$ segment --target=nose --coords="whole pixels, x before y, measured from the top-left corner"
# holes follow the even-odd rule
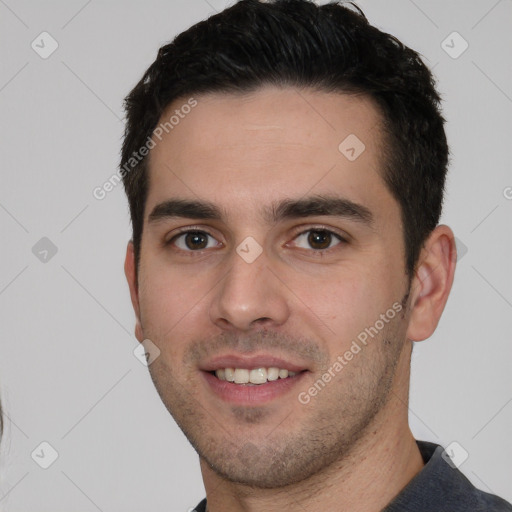
[[[284,324],[290,315],[288,291],[284,283],[277,277],[277,273],[270,268],[269,263],[263,252],[252,264],[247,262],[234,251],[227,263],[228,267],[227,272],[214,291],[210,308],[210,320],[222,329],[248,331],[256,327],[265,328],[272,328]]]

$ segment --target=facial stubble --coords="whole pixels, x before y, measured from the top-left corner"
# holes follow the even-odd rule
[[[405,344],[404,311],[384,326],[378,335],[354,357],[332,381],[307,404],[300,404],[295,394],[277,410],[271,406],[249,407],[231,406],[227,418],[225,407],[221,415],[212,402],[200,400],[200,385],[196,378],[188,378],[183,384],[163,356],[159,358],[149,367],[152,380],[164,404],[201,458],[220,476],[231,482],[259,488],[278,488],[297,483],[328,469],[348,458],[358,444],[371,429],[379,412],[384,408],[391,395],[398,363]],[[252,347],[266,348],[271,346],[294,347],[287,338],[276,336],[259,337],[256,333],[237,346],[250,351]],[[314,354],[318,362],[326,354],[321,354],[312,340],[302,340],[296,346],[305,353]],[[217,343],[203,343],[201,347],[227,347],[226,337],[220,337]],[[318,381],[326,367],[311,375],[312,382]],[[402,305],[406,307],[407,293],[402,300]]]

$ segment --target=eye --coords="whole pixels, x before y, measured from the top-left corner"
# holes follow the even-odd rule
[[[294,239],[293,245],[305,249],[312,249],[315,251],[325,251],[343,243],[349,243],[342,236],[330,230],[323,228],[312,228],[298,234]],[[195,229],[193,230],[185,230],[174,236],[165,243],[166,246],[173,246],[185,252],[197,252],[212,248],[222,244],[207,232]]]
[[[318,250],[317,251],[329,249],[341,243],[348,243],[343,237],[329,230],[325,229],[315,228],[303,232],[295,238],[295,245],[301,248]]]
[[[187,252],[204,250],[215,246],[217,244],[209,242],[216,240],[210,235],[204,231],[192,230],[184,231],[170,239],[165,245],[175,245],[177,248]]]

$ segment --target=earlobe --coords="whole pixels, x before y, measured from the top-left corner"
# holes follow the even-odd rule
[[[128,283],[132,305],[135,313],[136,318],[135,335],[138,341],[141,342],[144,340],[140,317],[140,312],[138,292],[138,286],[135,262],[135,254],[133,242],[129,241],[127,248],[124,267],[125,275]]]
[[[411,314],[407,334],[407,338],[413,341],[421,341],[431,336],[435,330],[437,326],[447,301],[453,282],[456,263],[456,247],[453,232],[448,226],[438,225],[433,231],[427,240],[421,253],[412,286],[413,296],[411,303]]]

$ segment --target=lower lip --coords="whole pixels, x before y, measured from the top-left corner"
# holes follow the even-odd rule
[[[214,375],[206,371],[202,371],[203,376],[207,384],[215,394],[228,403],[247,406],[264,404],[284,395],[289,392],[301,382],[306,372],[301,372],[292,377],[270,381],[264,384],[256,385],[251,385],[237,384],[219,379]]]

